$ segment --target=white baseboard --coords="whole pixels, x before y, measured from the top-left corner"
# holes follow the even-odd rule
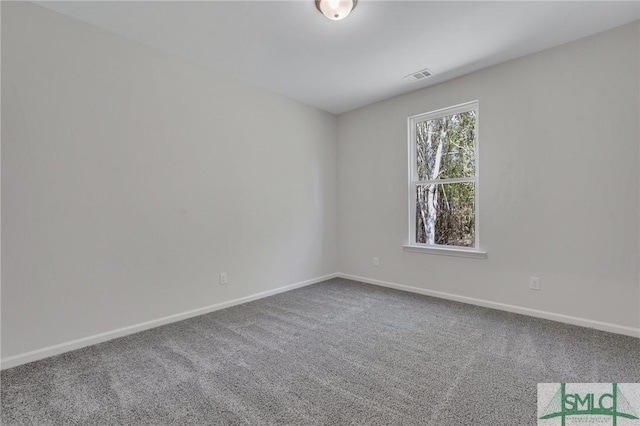
[[[570,324],[629,336],[636,337],[640,337],[640,328],[636,328],[592,320],[565,315],[528,308],[494,302],[486,300],[463,296],[405,285],[342,273],[338,273],[337,276],[342,278],[405,291],[479,306],[515,313]]]
[[[635,337],[640,337],[640,329],[636,328],[532,309],[437,291],[347,274],[341,273],[334,273],[232,300],[145,322],[63,343],[12,356],[0,359],[0,369],[6,369],[85,347],[167,324],[256,300],[337,277],[439,298],[545,319]]]
[[[334,273],[292,284],[240,298],[184,312],[102,333],[59,344],[16,355],[0,359],[0,369],[6,369],[52,356],[110,340],[171,323],[256,300],[337,277],[338,273]]]

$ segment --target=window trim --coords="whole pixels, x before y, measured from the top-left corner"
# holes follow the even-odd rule
[[[408,243],[403,246],[405,251],[447,255],[464,257],[487,258],[487,252],[480,249],[479,214],[479,159],[480,155],[479,146],[479,123],[480,119],[479,100],[472,101],[408,117],[407,121],[408,131],[408,203],[409,207],[408,216]],[[474,247],[453,246],[445,245],[416,243],[416,189],[417,185],[434,182],[430,180],[419,180],[417,173],[416,123],[423,121],[435,119],[472,110],[476,112],[475,131],[475,173],[473,177],[467,178],[438,179],[439,183],[474,182],[474,209],[475,216]]]

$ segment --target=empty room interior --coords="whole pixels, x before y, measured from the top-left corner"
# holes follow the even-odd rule
[[[640,424],[640,1],[502,2],[448,1],[301,0],[297,1],[107,2],[1,2],[1,152],[0,423],[4,425],[519,425]]]

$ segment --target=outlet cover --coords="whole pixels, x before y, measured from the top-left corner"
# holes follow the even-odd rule
[[[540,278],[538,277],[530,277],[529,281],[530,289],[533,290],[539,291],[540,289]]]

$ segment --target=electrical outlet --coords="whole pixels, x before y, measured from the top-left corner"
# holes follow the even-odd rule
[[[530,277],[529,280],[529,285],[531,290],[534,290],[539,291],[540,289],[540,278],[538,277]]]
[[[380,266],[379,265],[379,259],[378,257],[374,257],[373,260],[373,265],[376,267]]]
[[[226,273],[220,273],[220,285],[224,285],[228,284],[228,274]]]

